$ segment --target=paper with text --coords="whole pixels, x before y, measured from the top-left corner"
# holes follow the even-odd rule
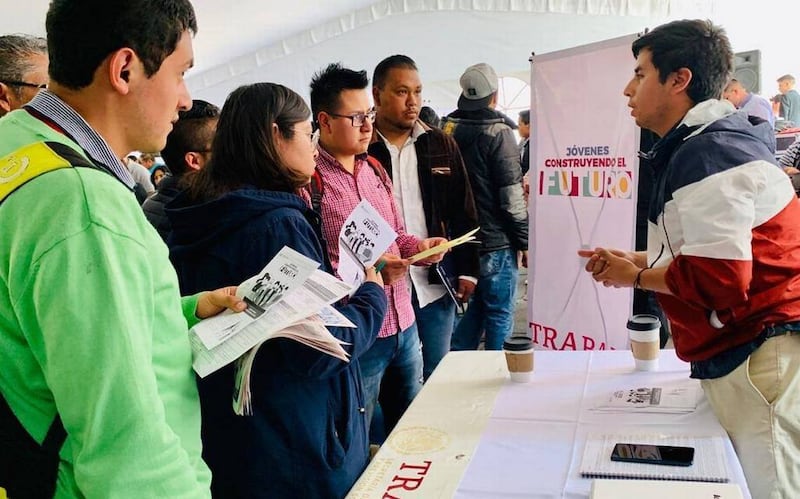
[[[608,400],[594,408],[594,410],[611,412],[658,413],[690,413],[696,410],[698,400],[700,396],[698,385],[691,383],[687,383],[679,385],[627,388],[614,391]]]
[[[356,288],[364,281],[365,275],[364,271],[365,267],[372,266],[397,238],[397,234],[367,200],[362,200],[354,209],[345,221],[339,235],[339,263],[337,271],[341,280]]]
[[[248,279],[238,286],[236,294],[246,302],[248,307],[244,312],[236,313],[228,311],[200,322],[190,330],[208,351],[214,348],[239,332],[261,316],[272,306],[284,296],[303,284],[312,272],[316,270],[319,264],[288,247],[283,247],[260,273]]]
[[[256,314],[239,313],[222,315],[201,322],[193,328],[190,337],[194,357],[193,366],[198,375],[204,377],[240,357],[246,352],[262,342],[278,336],[285,336],[347,361],[347,355],[340,343],[325,327],[326,320],[344,327],[354,327],[351,322],[334,310],[326,308],[348,294],[351,287],[326,272],[316,269],[317,263],[288,248],[284,248],[259,275],[244,282],[237,292],[246,297],[249,292],[251,301],[260,299],[258,294],[265,284],[264,275],[270,271],[276,276],[291,275],[291,279],[284,279],[284,283],[290,282],[288,288],[276,291],[281,295],[276,300],[266,296],[264,311]],[[322,327],[295,328],[288,333],[281,330],[312,316]],[[206,341],[213,346],[207,348]],[[262,299],[267,294],[261,293]],[[308,336],[301,336],[306,331]],[[279,260],[274,266],[275,259]]]

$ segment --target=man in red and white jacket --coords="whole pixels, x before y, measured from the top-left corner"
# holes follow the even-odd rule
[[[654,169],[655,182],[649,215],[648,252],[636,253],[601,248],[578,253],[590,259],[585,268],[606,286],[633,287],[655,291],[669,319],[678,356],[691,363],[692,377],[699,378],[715,413],[731,437],[754,498],[800,497],[800,333],[800,204],[786,175],[774,163],[775,138],[768,122],[752,122],[728,102],[717,100],[731,71],[732,51],[724,31],[707,21],[676,21],[659,27],[633,42],[636,64],[633,77],[624,91],[637,124],[662,137],[643,158]]]

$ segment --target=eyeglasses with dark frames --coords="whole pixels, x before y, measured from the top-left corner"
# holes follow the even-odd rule
[[[370,123],[374,123],[376,115],[376,111],[373,109],[365,113],[358,113],[351,115],[342,115],[334,113],[328,112],[329,115],[336,118],[346,118],[351,120],[351,125],[354,127],[362,127],[367,119]]]
[[[37,88],[42,89],[46,89],[48,84],[37,84],[28,82],[20,81],[1,81],[7,85],[21,87]]]

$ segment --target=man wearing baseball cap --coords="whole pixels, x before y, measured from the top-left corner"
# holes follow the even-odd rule
[[[522,252],[522,265],[527,266],[528,217],[523,194],[521,165],[517,144],[512,131],[517,125],[504,114],[494,109],[497,102],[498,78],[493,68],[487,64],[481,63],[468,67],[460,78],[462,93],[458,101],[458,109],[443,119],[442,129],[456,140],[461,151],[474,195],[480,226],[481,255],[479,280],[467,311],[454,332],[451,344],[451,350],[476,350],[484,332],[486,350],[501,350],[504,339],[512,333],[516,284],[518,271],[517,255]]]

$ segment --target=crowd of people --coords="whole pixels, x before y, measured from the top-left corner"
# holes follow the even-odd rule
[[[14,177],[2,200],[6,268],[1,346],[7,365],[0,377],[4,421],[16,422],[11,439],[28,444],[3,454],[14,473],[0,474],[0,483],[13,497],[34,490],[59,496],[92,496],[343,497],[368,464],[371,424],[387,435],[451,346],[457,307],[471,302],[470,337],[487,330],[488,348],[498,348],[510,331],[517,256],[527,248],[527,213],[522,197],[520,160],[511,120],[495,109],[498,77],[487,64],[465,71],[463,107],[473,114],[448,133],[420,119],[422,83],[416,63],[407,56],[393,55],[378,63],[372,76],[334,63],[320,70],[310,82],[310,107],[295,91],[275,83],[256,83],[233,90],[221,109],[205,101],[191,101],[182,78],[194,60],[191,39],[198,26],[189,2],[140,0],[95,11],[85,2],[55,0],[47,15],[48,41],[24,36],[1,38],[17,50],[0,58],[0,67],[12,67],[20,74],[0,73],[0,89],[8,92],[8,114],[0,124],[4,172],[20,158],[43,165]],[[193,376],[187,329],[194,323],[228,308],[240,311],[247,305],[233,295],[233,286],[255,274],[286,245],[320,263],[325,272],[338,273],[339,229],[360,200],[366,199],[399,235],[354,294],[336,307],[358,327],[328,329],[346,345],[348,363],[286,338],[260,345],[252,372],[252,415],[238,416],[231,405],[237,381],[236,362],[202,379]],[[411,264],[409,258],[481,225],[483,245],[465,245]],[[26,224],[22,212],[43,219],[48,211],[58,223]],[[40,448],[50,459],[38,463],[30,450]],[[92,24],[123,36],[98,36]],[[159,151],[163,167],[152,153],[133,154],[129,151]],[[83,290],[77,302],[72,285]],[[470,151],[467,140],[481,146]]]
[[[47,40],[18,35],[0,37],[0,202],[0,360],[0,436],[7,445],[0,458],[0,485],[13,497],[344,497],[368,464],[371,444],[390,432],[448,350],[500,349],[512,330],[518,267],[527,263],[530,111],[521,112],[516,122],[497,109],[498,76],[490,65],[481,62],[464,69],[456,111],[440,118],[422,106],[423,81],[414,59],[394,54],[377,63],[372,74],[332,62],[311,78],[309,104],[295,91],[277,83],[252,83],[233,90],[222,107],[191,98],[182,77],[193,63],[192,37],[199,27],[189,0],[133,0],[117,3],[53,0],[46,17]],[[800,315],[800,232],[792,225],[800,206],[785,175],[775,165],[771,113],[730,76],[732,53],[724,31],[705,21],[681,21],[658,27],[634,42],[635,73],[624,91],[637,124],[661,137],[645,159],[657,177],[650,209],[651,243],[643,254],[604,248],[581,251],[595,280],[606,285],[656,291],[669,319],[677,353],[688,362],[734,442],[754,497],[791,497],[800,491],[797,403]],[[349,214],[366,199],[398,236],[350,297],[335,307],[357,327],[329,327],[350,355],[348,363],[284,337],[260,344],[252,369],[252,414],[238,415],[232,404],[240,373],[235,362],[201,379],[193,374],[188,329],[202,319],[248,307],[235,293],[235,286],[259,272],[283,247],[289,246],[335,276],[339,267],[339,233]],[[465,244],[411,264],[411,257],[479,227],[479,245]],[[787,115],[794,104],[790,95],[780,102]]]

